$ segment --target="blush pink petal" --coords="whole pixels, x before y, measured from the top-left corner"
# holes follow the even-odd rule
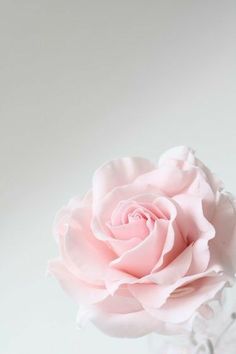
[[[183,170],[182,166],[178,166],[178,162],[173,161],[168,164],[160,166],[160,167],[137,178],[134,183],[141,184],[148,184],[154,187],[158,190],[162,191],[165,195],[171,197],[174,195],[179,194],[184,190],[190,186],[192,182],[195,177],[195,170],[190,165],[190,168],[186,170]],[[173,175],[174,177],[174,184],[173,181]]]
[[[161,270],[151,274],[146,277],[151,281],[153,281],[158,284],[172,284],[182,277],[186,275],[188,271],[191,264],[193,253],[194,246],[195,245],[191,244],[182,251],[184,252],[181,253],[171,262],[164,268]]]
[[[94,204],[98,203],[101,199],[116,187],[125,185],[133,182],[136,177],[151,170],[156,167],[148,160],[143,158],[135,157],[132,158],[128,157],[124,158],[117,159],[106,163],[96,170],[93,179],[93,186]]]
[[[169,296],[178,292],[178,295],[174,297],[181,297],[184,290],[181,290],[183,286],[185,287],[187,286],[189,290],[196,280],[207,277],[218,277],[220,269],[218,266],[214,266],[205,272],[194,275],[188,276],[179,277],[181,271],[185,273],[186,269],[179,270],[179,274],[175,277],[175,281],[171,284],[159,284],[158,273],[157,274],[157,278],[155,274],[146,276],[146,277],[136,281],[129,281],[128,288],[133,295],[140,301],[144,308],[149,309],[161,308],[165,303],[168,299]]]
[[[118,289],[120,290],[115,293],[117,294],[110,295],[97,304],[96,305],[98,309],[98,306],[100,310],[105,312],[112,313],[117,313],[124,314],[128,312],[134,312],[138,311],[143,310],[142,306],[138,300],[134,297],[132,295],[128,289],[127,288],[125,289]]]
[[[121,286],[126,287],[127,284],[135,284],[139,280],[137,277],[115,268],[109,268],[106,273],[105,276],[105,285],[109,293],[109,294],[113,295]]]
[[[155,222],[153,229],[149,236],[134,248],[128,251],[121,256],[110,263],[110,266],[115,268],[126,272],[137,277],[141,277],[147,275],[152,269],[158,260],[160,256],[166,236],[166,220],[161,220]]]
[[[128,288],[135,298],[138,299],[144,308],[148,308],[151,307],[156,308],[160,308],[166,301],[172,290],[172,287],[170,286],[157,285],[152,283],[148,284],[142,284],[139,283],[135,284],[129,284]]]
[[[112,239],[112,238],[107,241],[107,243],[111,246],[112,250],[116,253],[116,255],[120,257],[121,255],[137,246],[137,245],[143,240],[137,237],[133,237],[133,238],[126,240]]]
[[[196,163],[200,170],[202,170],[204,173],[207,181],[211,187],[212,190],[215,195],[218,191],[222,191],[224,189],[224,185],[222,181],[213,173],[211,172],[207,166],[203,164],[203,162],[196,158]]]
[[[218,199],[216,211],[212,221],[216,231],[216,235],[214,239],[210,241],[209,245],[210,247],[210,252],[214,258],[214,260],[218,262],[224,266],[225,271],[231,278],[235,276],[236,262],[235,252],[236,248],[236,204],[231,195],[225,194],[219,194]]]
[[[77,197],[71,198],[67,205],[59,210],[55,217],[53,224],[53,233],[57,241],[60,236],[65,236],[68,229],[68,225],[72,222],[77,225],[82,219],[83,224],[85,219],[89,224],[91,216],[92,197],[92,193],[90,190],[83,199]],[[74,217],[72,221],[72,216],[76,216]]]
[[[104,273],[108,267],[110,262],[115,258],[115,255],[110,248],[103,243],[95,239],[91,240],[89,238],[87,233],[86,235],[86,230],[75,228],[69,227],[67,234],[65,236],[60,238],[61,254],[65,262],[70,269],[81,278],[93,283],[100,284],[102,281]]]
[[[209,248],[208,244],[208,240],[202,238],[195,241],[193,246],[192,261],[188,271],[188,275],[191,275],[204,272],[207,268],[209,264],[210,256]]]
[[[190,186],[189,186],[185,192],[187,194],[195,196],[202,200],[203,211],[205,216],[208,220],[211,220],[215,210],[215,202],[216,196],[211,186],[207,180],[205,175],[203,171],[197,168],[196,175],[195,179],[193,181]]]
[[[203,238],[208,240],[212,239],[215,235],[215,230],[213,226],[206,218],[203,212],[202,200],[198,197],[191,195],[182,194],[174,197],[173,199],[178,203],[182,210],[185,216],[186,224],[187,229],[188,227],[188,238],[189,242],[193,242],[200,238]]]
[[[79,303],[88,304],[92,304],[104,300],[109,294],[104,287],[97,287],[90,284],[82,281],[72,273],[68,270],[64,263],[60,259],[56,259],[49,262],[48,269],[49,274],[54,275],[60,283],[65,292],[73,298],[75,302]]]
[[[68,208],[63,207],[65,208],[61,208],[57,213],[54,220],[53,227],[53,234],[57,242],[58,242],[59,238],[62,234],[63,237],[66,233],[68,229],[68,220],[70,216],[70,210],[68,210]]]
[[[121,313],[112,313],[100,310],[98,306],[93,306],[93,308],[89,307],[90,315],[89,317],[96,327],[100,329],[104,333],[114,337],[129,338],[135,338],[143,336],[149,333],[157,330],[165,332],[166,327],[173,331],[177,329],[169,326],[153,317],[145,311],[143,310],[133,312]]]
[[[135,297],[141,302],[143,306],[158,308],[162,306],[166,301],[171,292],[176,288],[178,280],[185,276],[187,272],[191,262],[192,256],[192,246],[189,246],[186,250],[164,269],[154,274],[148,275],[145,279],[151,283],[147,284],[143,283],[136,283],[130,284],[128,288],[129,288],[134,297]]]
[[[195,289],[191,292],[179,297],[169,297],[163,306],[159,309],[150,307],[146,307],[146,310],[153,316],[160,320],[176,324],[183,321],[186,321],[191,318],[200,306],[206,302],[213,299],[219,291],[223,288],[225,284],[225,280],[220,277],[206,277],[195,281],[192,285]]]
[[[109,293],[114,294],[121,286],[135,284],[145,284],[143,289],[145,289],[147,284],[153,283],[158,284],[172,284],[176,282],[180,278],[186,275],[191,263],[194,245],[190,245],[173,261],[166,267],[158,272],[147,275],[140,279],[133,275],[121,270],[113,268],[109,268],[106,274],[105,283]]]
[[[108,224],[108,226],[111,231],[113,236],[118,239],[122,240],[126,240],[134,237],[138,237],[142,239],[143,239],[148,235],[149,231],[149,230],[146,224],[146,220],[144,219],[139,219],[134,221],[133,221],[126,224],[115,226]]]
[[[172,262],[186,247],[186,243],[179,229],[175,219],[170,221],[168,225],[167,233],[161,254],[157,262],[154,266],[151,271],[151,273],[154,273],[162,269]]]
[[[115,337],[133,338],[140,337],[155,331],[159,333],[166,334],[181,334],[185,333],[189,331],[191,327],[191,321],[186,322],[176,325],[177,324],[167,323],[159,320],[150,315],[147,311],[144,310],[124,312],[123,311],[119,312],[112,312],[111,309],[106,309],[106,300],[102,303],[102,307],[100,303],[89,307],[87,311],[90,313],[87,315],[92,322],[102,331],[106,334]]]
[[[222,188],[222,183],[200,160],[196,158],[193,150],[185,146],[178,146],[180,147],[173,148],[164,153],[160,158],[159,162],[159,166],[173,164],[174,161],[180,161],[185,164],[181,166],[183,170],[188,169],[192,166],[193,172],[195,169],[195,179],[189,185],[186,191],[187,194],[192,194],[200,197],[203,201],[203,205],[205,214],[209,219],[212,217],[214,210],[215,195],[216,191]]]
[[[69,205],[64,209],[61,220],[60,215],[57,218],[57,224],[60,225],[57,229],[58,233],[57,233],[61,254],[61,256],[73,274],[94,284],[101,284],[104,272],[107,268],[109,264],[115,257],[114,252],[105,244],[95,238],[91,231],[90,226],[91,211],[89,206],[73,202],[73,208]]]
[[[159,161],[159,166],[161,166],[164,164],[165,164],[171,160],[176,160],[185,161],[192,165],[195,165],[195,157],[194,150],[186,146],[178,146],[168,150],[160,156]]]

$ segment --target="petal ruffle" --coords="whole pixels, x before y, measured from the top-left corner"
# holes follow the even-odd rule
[[[186,146],[178,146],[168,150],[160,156],[159,161],[159,166],[161,166],[167,162],[168,162],[171,160],[176,160],[183,161],[187,162],[192,165],[195,165],[196,160],[195,157],[195,151],[190,148]]]
[[[180,193],[189,187],[194,179],[196,174],[196,170],[191,165],[184,169],[182,165],[177,161],[172,160],[165,164],[163,164],[154,170],[145,174],[144,174],[137,178],[134,182],[135,183],[143,185],[150,185],[156,188],[156,191],[160,191],[166,196],[172,197],[173,196]]]
[[[220,276],[219,277],[215,276],[209,277],[203,277],[191,283],[192,291],[187,292],[181,296],[173,297],[170,296],[163,306],[158,309],[156,308],[146,307],[146,310],[153,316],[163,321],[177,324],[183,321],[187,321],[191,318],[201,305],[210,300],[213,300],[217,294],[225,285],[226,281]]]
[[[182,210],[184,214],[185,218],[185,226],[187,227],[188,239],[189,242],[193,242],[200,238],[203,238],[208,240],[212,239],[215,235],[215,230],[213,226],[206,218],[203,212],[203,207],[201,198],[191,195],[182,194],[176,196],[173,198],[178,204]]]
[[[49,262],[48,267],[48,273],[54,275],[59,282],[61,286],[65,291],[69,295],[73,298],[75,302],[79,303],[88,304],[92,304],[104,300],[109,294],[107,290],[103,287],[97,287],[90,284],[82,281],[72,273],[68,270],[64,263],[60,259],[56,259]]]
[[[61,256],[67,267],[73,274],[83,280],[99,285],[103,284],[103,275],[109,264],[116,256],[112,250],[104,243],[95,238],[90,228],[91,212],[91,208],[88,195],[85,200],[79,200],[75,199],[71,200],[67,207],[65,208],[58,214],[54,228],[56,231],[58,241],[60,249]]]
[[[143,336],[155,331],[159,333],[166,334],[176,334],[185,333],[190,330],[191,326],[191,322],[183,322],[181,325],[169,324],[159,320],[150,315],[147,311],[143,310],[133,312],[121,313],[105,311],[100,309],[100,304],[87,308],[87,312],[86,316],[104,333],[114,337],[131,338],[135,338]]]
[[[231,195],[220,193],[219,197],[214,217],[213,216],[212,222],[215,228],[216,234],[215,238],[210,241],[209,245],[211,254],[215,261],[216,261],[223,265],[226,273],[230,278],[235,277],[236,271],[236,259],[235,255],[236,245],[236,205]]]
[[[154,169],[156,167],[148,160],[143,158],[135,157],[132,158],[128,157],[117,159],[106,163],[96,170],[93,179],[93,188],[94,202],[95,204],[116,187],[122,186],[133,182],[136,177]]]

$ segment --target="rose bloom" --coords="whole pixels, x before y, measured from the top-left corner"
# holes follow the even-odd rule
[[[116,159],[101,166],[94,174],[92,188],[83,199],[74,198],[58,214],[55,221],[54,231],[60,250],[60,258],[49,262],[49,270],[59,281],[61,285],[75,300],[80,305],[78,319],[81,325],[89,319],[104,332],[112,336],[137,337],[154,331],[166,334],[177,333],[191,329],[194,317],[200,313],[207,316],[209,312],[208,301],[219,297],[223,287],[233,284],[236,262],[236,237],[235,228],[236,218],[235,203],[231,195],[225,192],[221,182],[195,156],[191,149],[183,146],[171,149],[162,155],[157,166],[146,159],[137,157]]]

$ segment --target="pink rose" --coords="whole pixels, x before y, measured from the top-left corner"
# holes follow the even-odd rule
[[[236,216],[235,205],[231,196],[223,190],[222,184],[195,156],[193,151],[186,147],[176,147],[163,154],[157,167],[151,162],[142,158],[122,158],[106,163],[95,172],[91,191],[82,199],[76,198],[71,200],[68,205],[59,212],[56,218],[54,230],[60,249],[60,258],[49,263],[49,270],[60,282],[63,288],[80,304],[79,317],[80,323],[88,319],[108,335],[132,337],[141,336],[153,331],[161,333],[174,333],[190,328],[196,313],[207,313],[208,308],[206,303],[216,297],[227,284],[234,278],[236,262],[236,235],[235,230]]]

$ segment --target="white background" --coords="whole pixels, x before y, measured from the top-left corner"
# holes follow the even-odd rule
[[[165,149],[178,144],[187,144],[197,150],[198,154],[224,181],[229,191],[236,192],[236,2],[227,0],[222,1],[210,0],[149,1],[129,0],[71,0],[0,0],[0,7],[0,170],[0,354],[90,354],[100,352],[104,353],[147,354],[146,338],[135,340],[121,340],[107,337],[91,326],[79,331],[75,328],[76,305],[63,293],[54,279],[45,277],[46,262],[57,255],[57,249],[51,234],[51,226],[55,213],[72,195],[83,194],[89,188],[93,171],[106,160],[125,155],[139,155],[156,160]]]

